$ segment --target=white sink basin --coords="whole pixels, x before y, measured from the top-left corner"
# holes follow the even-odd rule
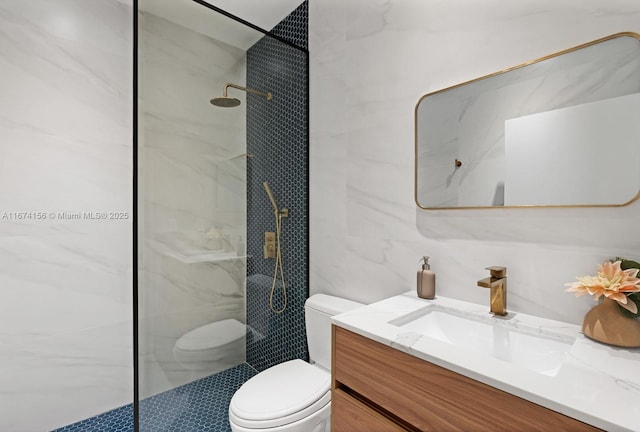
[[[473,316],[469,317],[434,306],[429,306],[393,320],[388,323],[403,329],[459,347],[472,352],[488,355],[538,373],[554,377],[558,372],[575,339],[564,335],[540,334],[537,329],[529,329],[519,324],[517,328],[509,323],[509,319],[487,316],[487,320]]]

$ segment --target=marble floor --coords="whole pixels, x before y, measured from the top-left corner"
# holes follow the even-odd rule
[[[140,406],[140,432],[174,432],[178,430],[182,432],[231,432],[228,420],[228,406],[234,392],[246,381],[257,373],[252,367],[245,363],[224,371],[142,400]],[[133,432],[133,406],[130,404],[88,419],[58,429],[52,432]]]

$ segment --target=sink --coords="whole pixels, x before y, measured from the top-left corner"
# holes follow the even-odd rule
[[[472,352],[490,356],[538,373],[550,376],[556,375],[575,340],[569,336],[546,333],[542,335],[538,329],[523,327],[520,322],[517,327],[509,321],[509,317],[499,318],[487,315],[486,319],[432,306],[428,306],[388,322],[408,332],[414,332],[461,348]]]

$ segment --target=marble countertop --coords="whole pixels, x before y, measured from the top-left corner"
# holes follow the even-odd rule
[[[442,297],[431,300],[419,299],[414,292],[409,292],[333,317],[333,321],[336,325],[381,343],[559,412],[608,431],[640,431],[640,349],[634,350],[610,347],[590,340],[582,335],[579,326],[545,319],[520,313],[510,313],[509,326],[535,328],[538,332],[576,338],[555,376],[544,375],[493,357],[476,353],[469,355],[472,351],[406,330],[389,322],[430,305],[456,311],[480,321],[495,320],[488,312],[488,305],[480,305]]]

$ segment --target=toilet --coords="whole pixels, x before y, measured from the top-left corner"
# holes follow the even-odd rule
[[[279,364],[261,372],[244,383],[232,397],[229,408],[229,421],[233,432],[330,432],[331,391],[331,316],[361,307],[360,303],[323,294],[316,294],[308,299],[305,304],[305,317],[307,338],[311,363],[296,359]]]
[[[174,359],[187,370],[198,371],[218,372],[240,364],[245,361],[245,325],[234,319],[226,319],[201,326],[190,331],[177,339],[173,351]]]

